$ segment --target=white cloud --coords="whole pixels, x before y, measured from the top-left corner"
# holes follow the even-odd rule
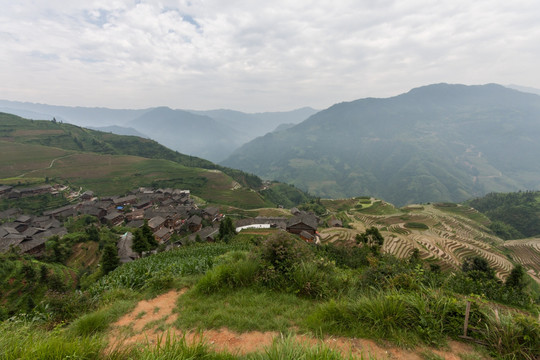
[[[289,109],[306,105],[325,107],[337,102],[368,96],[391,96],[417,86],[435,82],[485,83],[489,82],[512,83],[540,87],[540,72],[536,70],[540,51],[539,5],[534,1],[448,1],[438,2],[426,0],[394,1],[224,1],[220,0],[166,1],[97,1],[79,2],[54,0],[45,2],[0,0],[0,98],[71,105],[138,107],[165,105],[178,108],[213,108],[222,107],[253,111]]]

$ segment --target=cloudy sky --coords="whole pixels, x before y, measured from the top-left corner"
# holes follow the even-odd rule
[[[0,0],[0,99],[37,102],[59,105],[101,106],[117,108],[141,108],[162,105],[174,108],[206,109],[227,108],[251,112],[286,110],[307,106],[321,109],[336,103],[370,96],[386,98],[422,85],[441,82],[472,84],[496,83],[515,84],[540,88],[540,2],[536,0],[451,0],[373,0],[265,1],[222,0],[136,1],[118,0],[86,1],[64,0]]]

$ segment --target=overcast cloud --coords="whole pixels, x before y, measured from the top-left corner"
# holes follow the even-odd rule
[[[139,108],[162,105],[178,108],[204,109],[229,108],[251,112],[285,110],[306,106],[324,108],[336,103],[370,96],[381,97],[393,96],[418,86],[441,82],[472,84],[497,83],[540,87],[540,4],[537,0],[437,1],[420,0],[320,1],[262,1],[222,0],[138,1],[116,0],[93,1],[51,0],[0,0],[0,98],[60,105],[103,106],[117,108]]]

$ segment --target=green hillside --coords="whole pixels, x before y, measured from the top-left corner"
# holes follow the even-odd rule
[[[536,159],[540,146],[536,140],[540,135],[540,96],[523,93],[496,85],[473,86],[438,84],[415,89],[405,94],[385,99],[369,98],[335,105],[312,116],[300,124],[285,131],[268,134],[244,145],[222,164],[252,172],[262,177],[291,183],[317,196],[333,198],[372,195],[398,205],[443,201],[458,202],[488,193],[540,188],[540,164]]]
[[[47,179],[64,180],[75,186],[91,189],[102,195],[121,194],[140,186],[171,187],[185,188],[207,201],[241,207],[254,208],[277,205],[272,200],[268,200],[258,192],[262,187],[262,182],[258,177],[241,171],[219,166],[206,160],[181,154],[162,146],[154,141],[132,136],[124,136],[85,129],[72,125],[55,122],[26,120],[13,115],[0,114],[0,150],[4,155],[0,160],[2,175],[1,183],[12,184],[31,182],[43,182]],[[296,199],[306,199],[306,195],[299,190],[282,184],[283,191],[277,188],[279,196],[294,206]]]
[[[491,193],[481,198],[477,198],[469,201],[467,203],[490,218],[493,222],[490,227],[497,235],[504,239],[516,239],[535,236],[540,237],[540,191],[524,191],[526,192],[504,193]]]

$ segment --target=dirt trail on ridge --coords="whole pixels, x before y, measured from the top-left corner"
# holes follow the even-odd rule
[[[178,329],[173,325],[181,314],[173,311],[177,308],[176,299],[187,291],[184,289],[180,291],[170,291],[153,299],[140,301],[133,311],[123,316],[113,325],[109,335],[109,350],[115,349],[138,344],[155,344],[161,338],[168,336],[182,338],[184,335],[188,344],[196,343],[202,340],[216,351],[226,351],[233,354],[246,354],[261,351],[272,345],[275,338],[282,336],[279,332],[261,332],[257,331],[238,333],[225,328],[200,331],[186,331]],[[427,349],[406,350],[394,347],[383,347],[371,340],[340,337],[328,337],[323,340],[307,335],[296,335],[295,340],[310,347],[323,343],[347,356],[351,354],[359,358],[371,356],[378,360],[390,359],[421,360],[425,358],[420,354]],[[428,350],[446,360],[461,360],[460,354],[470,353],[473,351],[471,346],[458,342],[450,341],[448,350]]]

